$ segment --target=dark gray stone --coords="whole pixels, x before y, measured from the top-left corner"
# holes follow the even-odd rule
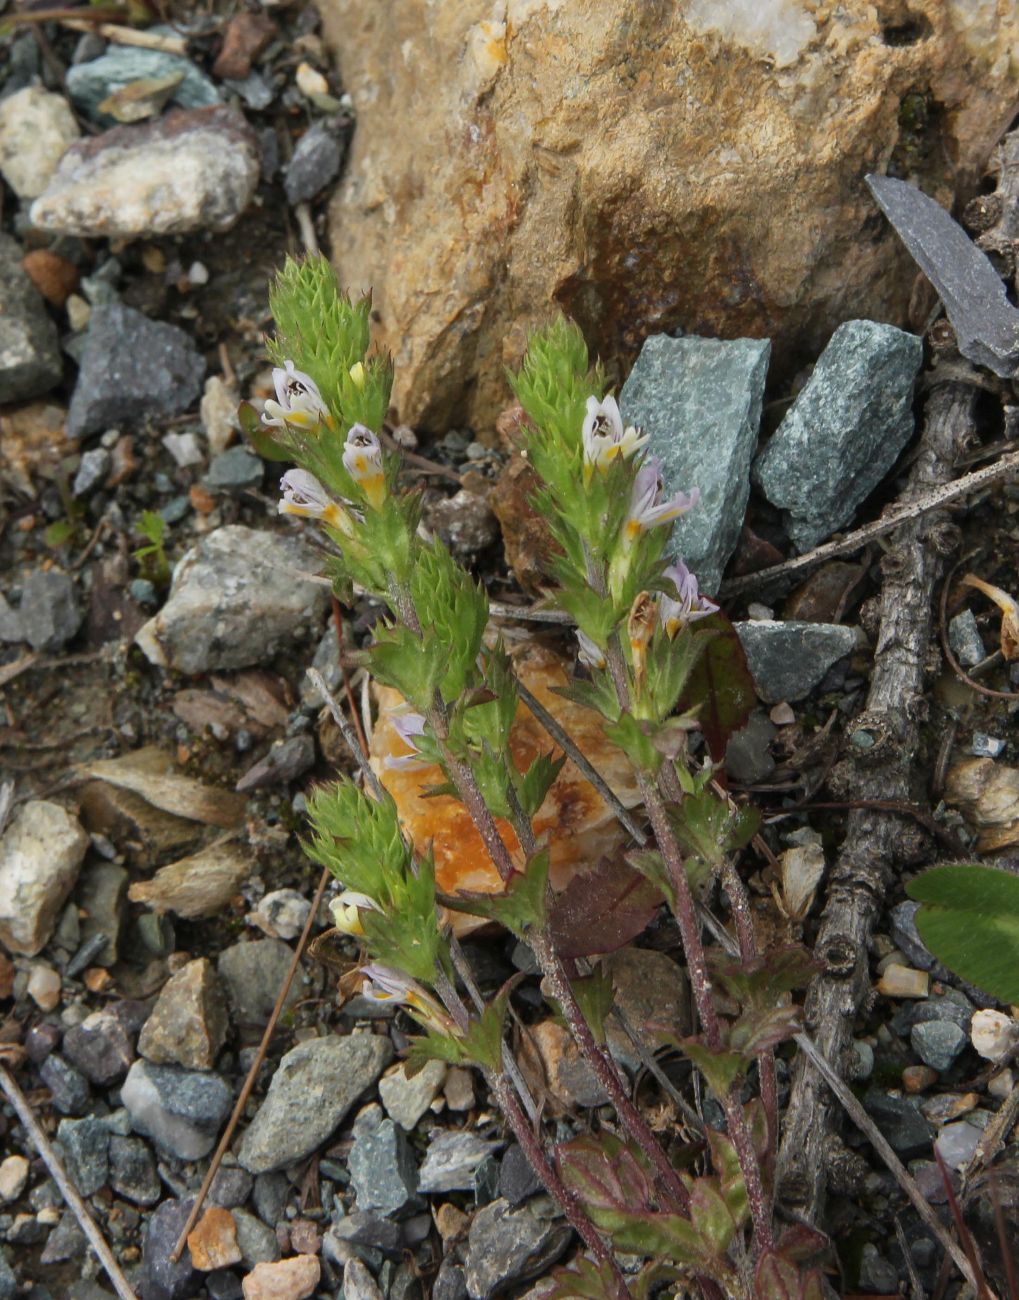
[[[319,121],[312,125],[299,140],[284,175],[284,188],[288,202],[293,206],[313,199],[334,180],[339,171],[343,156],[344,144],[332,127],[325,121]]]
[[[464,1270],[461,1266],[451,1263],[446,1258],[442,1263],[433,1283],[432,1294],[432,1300],[467,1300],[468,1293]]]
[[[952,650],[963,667],[973,667],[984,659],[987,653],[981,636],[975,615],[972,610],[967,608],[951,619],[949,623],[949,642]]]
[[[121,1090],[122,1101],[131,1116],[132,1129],[149,1137],[168,1154],[186,1160],[197,1160],[208,1154],[215,1144],[220,1126],[232,1108],[232,1092],[222,1078],[210,1072],[192,1072],[172,1066],[160,1066],[138,1059],[130,1069]]]
[[[57,1264],[82,1257],[87,1248],[86,1239],[73,1214],[69,1211],[64,1213],[55,1229],[50,1233],[40,1257],[40,1263],[46,1265]]]
[[[725,564],[737,545],[749,495],[751,461],[756,444],[771,342],[743,339],[727,341],[694,337],[674,339],[661,334],[647,339],[619,398],[624,424],[638,425],[651,435],[650,450],[662,459],[667,492],[699,488],[700,503],[675,524],[671,554],[683,557],[707,594],[717,590]]]
[[[241,1281],[234,1272],[228,1269],[218,1269],[206,1275],[205,1284],[210,1300],[242,1300],[243,1292]]]
[[[242,445],[237,445],[223,452],[212,460],[208,471],[203,480],[205,486],[215,491],[238,492],[260,485],[264,475],[264,465],[260,458]]]
[[[129,874],[125,868],[110,862],[98,862],[84,869],[77,884],[75,898],[87,915],[82,920],[81,933],[84,944],[95,936],[104,940],[90,959],[90,964],[106,967],[113,965],[117,961],[119,937],[126,907]]]
[[[1003,377],[1013,376],[1019,363],[1019,312],[1008,300],[1001,276],[986,254],[971,241],[962,228],[941,205],[913,185],[888,176],[870,175],[866,179],[872,193],[910,252],[941,298],[963,355]]]
[[[84,1021],[65,1032],[63,1050],[68,1060],[93,1083],[103,1087],[113,1084],[125,1075],[134,1057],[130,1035],[119,1018],[110,1011],[103,1010],[91,1013]]]
[[[888,1142],[899,1155],[907,1158],[929,1153],[931,1144],[931,1129],[912,1098],[894,1097],[872,1088],[864,1096],[864,1106]]]
[[[451,1129],[442,1131],[431,1141],[419,1174],[419,1190],[424,1193],[433,1193],[473,1189],[476,1169],[485,1157],[499,1149],[500,1143],[487,1141],[468,1131]]]
[[[217,972],[225,988],[233,1023],[243,1030],[261,1030],[267,1022],[293,957],[293,950],[280,939],[268,938],[233,945],[219,954]],[[283,1014],[308,993],[308,979],[299,971],[284,1002]]]
[[[260,1262],[272,1262],[280,1258],[280,1247],[274,1231],[254,1215],[239,1207],[232,1211],[236,1229],[238,1247],[241,1253],[243,1266],[250,1271]]]
[[[956,1024],[968,1037],[975,1008],[964,995],[956,990],[951,990],[943,995],[937,995],[905,1004],[903,1010],[909,1013],[908,1027],[931,1021],[944,1021]]]
[[[286,785],[306,772],[315,764],[316,756],[314,740],[309,734],[300,734],[273,745],[266,756],[249,768],[237,783],[235,788],[239,793],[275,785]]]
[[[3,1251],[0,1249],[0,1300],[16,1300],[19,1290],[17,1279]]]
[[[788,512],[788,532],[800,551],[812,548],[851,519],[856,508],[884,478],[913,433],[912,397],[914,380],[924,357],[921,339],[894,327],[870,321],[849,321],[838,327],[819,359],[813,372],[755,464],[754,476],[770,502]]]
[[[26,640],[18,611],[11,607],[5,598],[0,593],[0,643],[17,643]],[[337,649],[337,674],[338,672],[338,647]],[[332,639],[336,643],[335,633]],[[302,697],[305,689],[302,685]]]
[[[111,1135],[109,1143],[109,1183],[114,1192],[136,1204],[147,1206],[155,1204],[160,1198],[161,1185],[154,1157],[147,1143],[140,1138]]]
[[[940,1071],[948,1070],[968,1044],[968,1035],[958,1024],[943,1020],[932,1020],[913,1026],[910,1037],[912,1048],[924,1063],[933,1069]]]
[[[46,1057],[39,1069],[40,1077],[50,1091],[54,1106],[64,1115],[81,1115],[88,1105],[90,1093],[88,1082],[84,1076],[58,1053],[54,1052]]]
[[[248,1172],[238,1166],[221,1166],[217,1172],[209,1191],[209,1202],[228,1209],[233,1209],[244,1204],[251,1193],[254,1180]]]
[[[858,642],[854,629],[839,625],[792,621],[747,621],[734,624],[744,650],[759,696],[768,704],[802,699],[821,681],[830,667],[853,650]]]
[[[186,1300],[197,1293],[201,1284],[201,1277],[193,1267],[190,1250],[186,1247],[178,1262],[173,1263],[170,1257],[193,1204],[193,1200],[176,1200],[170,1199],[158,1206],[149,1218],[143,1246],[143,1266],[141,1286],[141,1300]]]
[[[63,369],[57,329],[47,312],[44,300],[23,269],[22,262],[24,251],[16,241],[5,234],[0,234],[0,303],[4,304],[0,317],[0,404],[24,401],[44,395],[61,381]]]
[[[289,1182],[285,1175],[279,1172],[260,1173],[254,1180],[253,1201],[256,1211],[265,1224],[272,1228],[282,1219],[289,1189]]]
[[[877,1295],[890,1295],[898,1293],[898,1274],[896,1269],[873,1243],[868,1242],[862,1247],[859,1275],[859,1284],[861,1291]]]
[[[938,963],[923,943],[915,922],[915,917],[920,905],[917,901],[906,900],[891,909],[891,936],[896,945],[904,954],[913,966],[930,972]]]
[[[240,1164],[255,1174],[283,1167],[310,1154],[333,1133],[359,1096],[374,1083],[391,1059],[394,1051],[388,1038],[364,1034],[341,1037],[335,1035],[298,1044],[281,1059],[261,1108],[242,1139],[238,1154]]]
[[[501,1161],[498,1188],[498,1194],[512,1206],[516,1206],[532,1195],[544,1189],[543,1185],[520,1146],[515,1143],[508,1148]]]
[[[90,1116],[77,1120],[67,1119],[61,1120],[57,1130],[57,1137],[63,1152],[65,1166],[69,1175],[82,1196],[91,1196],[107,1183],[109,1168],[108,1150],[110,1139],[109,1130],[100,1119]]]
[[[104,483],[109,473],[111,461],[110,452],[102,446],[86,451],[82,456],[81,461],[73,482],[73,495],[78,498],[87,496]]]
[[[334,1243],[346,1243],[357,1247],[380,1251],[393,1258],[401,1258],[404,1248],[404,1238],[399,1225],[369,1212],[357,1211],[333,1223],[327,1234],[327,1240],[331,1237]]]
[[[755,709],[744,727],[731,735],[726,748],[725,767],[731,778],[744,785],[751,785],[767,779],[775,771],[776,763],[770,751],[770,745],[778,730],[763,710]]]
[[[539,1219],[525,1207],[514,1210],[501,1198],[482,1208],[472,1221],[469,1231],[465,1273],[467,1291],[472,1300],[485,1300],[520,1283],[538,1276],[563,1254],[571,1239],[572,1230],[564,1224]]]
[[[354,1141],[348,1159],[351,1182],[356,1192],[358,1209],[378,1212],[386,1216],[395,1215],[416,1200],[418,1177],[416,1162],[404,1132],[390,1119],[383,1119],[381,1108],[374,1104],[358,1117],[354,1127]]]
[[[496,1199],[499,1193],[500,1162],[494,1154],[490,1153],[479,1162],[476,1167],[473,1180],[474,1200],[476,1206],[486,1205]]]
[[[147,417],[159,418],[175,415],[193,406],[200,396],[206,365],[189,335],[174,325],[150,320],[140,312],[116,302],[93,309],[78,377],[68,412],[67,431],[70,437],[78,438],[124,421],[136,425]]]
[[[112,43],[103,56],[73,66],[67,71],[66,88],[75,105],[95,120],[105,124],[113,124],[115,119],[99,111],[99,104],[109,96],[132,82],[152,78],[163,78],[182,72],[183,79],[171,97],[172,102],[183,108],[196,108],[221,103],[221,97],[214,84],[190,60],[174,54]]]
[[[83,619],[83,611],[78,601],[73,581],[70,576],[57,570],[34,570],[24,584],[19,616],[24,637],[35,650],[51,652],[61,649],[77,632]]]

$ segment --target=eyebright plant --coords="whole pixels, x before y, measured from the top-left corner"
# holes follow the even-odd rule
[[[275,393],[259,421],[249,406],[241,420],[256,445],[297,464],[281,480],[280,512],[315,521],[332,546],[326,570],[341,603],[366,592],[387,610],[362,658],[369,672],[407,701],[397,725],[415,761],[439,765],[445,780],[439,790],[463,802],[503,882],[499,894],[437,896],[432,861],[409,842],[393,801],[355,750],[365,785],[346,778],[320,789],[309,802],[308,854],[333,873],[344,889],[332,906],[336,926],[363,944],[366,996],[403,1007],[425,1032],[410,1049],[414,1061],[431,1057],[478,1066],[526,1155],[584,1244],[584,1252],[557,1280],[558,1296],[645,1296],[661,1282],[678,1281],[706,1296],[812,1297],[822,1294],[814,1262],[827,1242],[810,1228],[774,1229],[772,1211],[777,1109],[773,1048],[798,1027],[790,995],[812,972],[805,950],[757,951],[746,894],[732,857],[756,834],[756,817],[728,800],[709,761],[693,759],[689,732],[702,725],[713,754],[752,705],[751,687],[733,630],[684,564],[668,560],[672,523],[697,504],[697,488],[669,495],[646,434],[626,424],[577,327],[561,318],[534,334],[511,385],[526,415],[522,447],[541,481],[535,502],[560,545],[551,569],[552,598],[576,623],[577,670],[568,693],[601,715],[606,733],[633,763],[649,829],[629,860],[676,913],[700,1031],[676,1043],[722,1107],[724,1132],[708,1127],[677,1165],[652,1134],[605,1042],[605,1021],[615,1013],[612,983],[600,968],[563,955],[564,914],[549,885],[549,851],[533,824],[564,759],[552,747],[519,770],[508,743],[521,695],[508,652],[488,630],[488,595],[440,541],[421,534],[419,496],[400,485],[400,462],[380,438],[392,380],[392,363],[369,348],[370,299],[343,295],[326,260],[288,261],[271,293]],[[512,986],[485,1005],[445,920],[447,908],[495,919],[532,947],[551,1001],[613,1104],[615,1121],[573,1142],[552,1143],[503,1032]],[[703,900],[720,887],[728,897],[737,935],[723,948],[705,947]],[[618,1253],[645,1258],[641,1274],[625,1278]],[[583,904],[593,932],[605,933],[596,901]],[[605,910],[623,897],[615,879],[605,891]],[[698,1149],[708,1157],[706,1173],[690,1172]],[[515,842],[502,838],[497,818],[513,826]]]

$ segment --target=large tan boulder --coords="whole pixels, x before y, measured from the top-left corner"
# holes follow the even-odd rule
[[[528,328],[558,303],[580,322],[592,346],[623,373],[648,333],[676,329],[728,338],[772,336],[779,374],[815,355],[840,321],[864,317],[904,325],[915,272],[862,184],[866,171],[886,171],[915,180],[944,203],[968,194],[1016,99],[1019,8],[990,0],[686,0],[680,5],[637,0],[405,0],[382,11],[362,0],[318,0],[358,118],[348,170],[332,206],[333,251],[341,279],[353,288],[374,287],[379,336],[398,362],[394,399],[401,419],[434,426],[465,419],[484,431],[507,396],[503,368],[518,361]]]

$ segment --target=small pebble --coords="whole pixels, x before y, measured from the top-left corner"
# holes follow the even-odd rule
[[[15,1201],[22,1195],[28,1182],[30,1167],[30,1162],[22,1155],[9,1155],[0,1164],[0,1200],[8,1203]]]
[[[1015,1085],[1013,1072],[1009,1069],[1004,1069],[995,1074],[988,1082],[987,1089],[991,1096],[1001,1099],[1005,1099],[1010,1095]]]
[[[893,963],[886,968],[876,986],[879,993],[886,997],[905,998],[926,998],[929,993],[929,975],[925,972]]]
[[[949,1069],[968,1043],[967,1035],[961,1027],[953,1022],[944,1020],[935,1020],[918,1024],[912,1028],[910,1037],[911,1045],[924,1063],[934,1069],[941,1071]]]
[[[1005,750],[1007,742],[1003,739],[979,732],[975,732],[972,739],[971,752],[974,756],[996,758]]]
[[[27,985],[28,994],[42,1011],[53,1011],[58,1005],[61,997],[62,983],[59,973],[53,968],[43,963],[33,963]]]
[[[72,490],[75,499],[86,496],[104,483],[109,473],[111,458],[109,451],[103,447],[97,447],[84,453],[73,483]]]
[[[981,662],[986,656],[986,650],[978,626],[976,618],[972,610],[966,609],[951,619],[949,626],[949,645],[963,667],[972,667]]]
[[[942,1129],[935,1142],[935,1147],[949,1169],[959,1169],[970,1161],[982,1136],[981,1130],[966,1122],[961,1122],[947,1125]]]
[[[191,284],[195,286],[202,286],[208,283],[210,277],[208,269],[201,261],[194,261],[187,271],[187,277]]]
[[[918,1094],[923,1092],[938,1080],[937,1071],[926,1065],[905,1067],[902,1073],[902,1084],[905,1091],[911,1094]]]
[[[1011,1017],[993,1009],[982,1009],[973,1014],[970,1034],[972,1044],[978,1055],[988,1060],[995,1060],[1011,1047],[1015,1041],[1017,1033],[1017,1024]]]
[[[789,725],[795,722],[796,716],[792,706],[787,702],[781,702],[773,707],[769,713],[769,717],[772,723],[777,726]]]
[[[179,467],[184,468],[202,464],[204,460],[203,453],[195,434],[191,432],[178,433],[170,432],[165,435],[162,440],[163,445],[173,458]]]
[[[972,1092],[967,1094],[945,1093],[930,1097],[921,1104],[921,1111],[930,1122],[941,1125],[956,1120],[974,1110],[980,1100],[978,1094]]]

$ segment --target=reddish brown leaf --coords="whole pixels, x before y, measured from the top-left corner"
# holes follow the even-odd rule
[[[699,722],[712,758],[718,762],[723,757],[729,737],[745,724],[756,702],[756,694],[753,681],[739,637],[727,616],[720,612],[698,623],[698,630],[715,632],[692,672],[686,689],[679,703],[680,712],[699,706]]]
[[[551,917],[551,930],[556,949],[563,957],[574,958],[615,951],[642,933],[663,901],[661,894],[648,879],[620,858],[603,860],[595,869],[576,875],[557,899]]]

